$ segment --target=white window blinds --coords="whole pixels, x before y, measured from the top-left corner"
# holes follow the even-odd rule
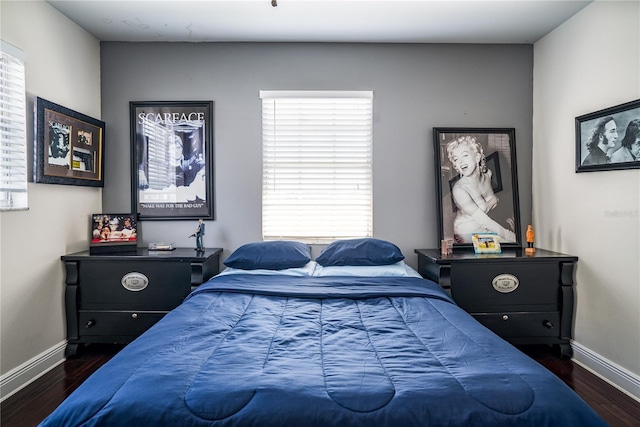
[[[16,48],[2,41],[0,45],[0,198],[0,210],[11,210],[24,209],[28,208],[27,197],[26,120],[26,100],[24,54]]]
[[[323,243],[346,238],[372,237],[372,91],[350,91],[331,92],[319,91],[261,91],[262,105],[263,157],[262,227],[264,240],[295,239],[311,243]]]

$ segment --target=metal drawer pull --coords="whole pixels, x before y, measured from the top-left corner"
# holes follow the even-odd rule
[[[501,274],[494,277],[492,281],[492,285],[495,290],[501,293],[509,293],[514,291],[518,288],[519,284],[519,279],[515,275],[509,274]]]
[[[505,314],[505,315],[502,316],[502,318],[505,322],[506,321],[509,319],[509,316]]]
[[[149,284],[149,280],[147,276],[142,273],[138,272],[131,272],[124,275],[121,279],[121,283],[123,287],[129,291],[136,292],[144,290]]]
[[[549,329],[553,329],[554,325],[551,321],[545,320],[544,322],[543,320],[543,325]]]
[[[95,320],[91,319],[92,320],[88,320],[85,325],[86,328],[90,328],[95,325]]]
[[[134,313],[130,316],[134,319],[136,319],[138,317],[137,313]]]

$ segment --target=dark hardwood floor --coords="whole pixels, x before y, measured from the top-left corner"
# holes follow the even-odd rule
[[[26,427],[35,426],[51,412],[76,388],[90,375],[120,350],[123,346],[95,344],[89,346],[77,357],[66,361],[0,404],[0,427]],[[549,346],[524,346],[519,348],[554,373],[573,389],[606,421],[613,427],[640,426],[640,402],[636,401],[569,360],[560,360]]]
[[[70,358],[18,392],[5,400],[0,405],[0,427],[27,427],[36,426],[47,416],[73,391],[87,378],[101,366],[113,357],[124,346],[118,345],[93,344],[88,346],[75,358]]]

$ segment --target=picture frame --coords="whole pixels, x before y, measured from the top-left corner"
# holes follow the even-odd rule
[[[39,183],[99,187],[104,187],[104,156],[105,126],[104,122],[39,97],[35,97],[34,104],[35,129],[34,146],[34,182]]]
[[[138,228],[136,215],[132,213],[97,213],[91,215],[90,236],[90,254],[125,252],[136,251],[138,239]]]
[[[438,241],[454,240],[454,248],[473,248],[473,234],[493,232],[499,237],[501,247],[522,247],[515,141],[515,128],[470,128],[436,127],[433,131],[436,183],[436,204],[438,212]],[[467,179],[461,180],[465,174]]]
[[[640,99],[579,116],[575,118],[576,160],[575,173],[586,172],[640,168]]]
[[[500,239],[496,233],[491,232],[487,233],[472,233],[472,241],[475,254],[494,254],[501,253]]]
[[[213,177],[213,111],[214,105],[213,101],[146,101],[130,103],[132,207],[139,220],[213,219],[214,206]]]

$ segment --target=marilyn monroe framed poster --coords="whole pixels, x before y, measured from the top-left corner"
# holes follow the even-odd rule
[[[434,128],[434,144],[436,164],[436,190],[439,221],[438,228],[439,240],[454,240],[454,247],[473,247],[473,233],[496,233],[501,247],[521,247],[520,221],[515,148],[515,128]]]
[[[130,111],[132,151],[132,205],[139,220],[196,219],[213,219],[213,101],[179,101],[173,102],[163,101],[161,102],[130,102]]]

